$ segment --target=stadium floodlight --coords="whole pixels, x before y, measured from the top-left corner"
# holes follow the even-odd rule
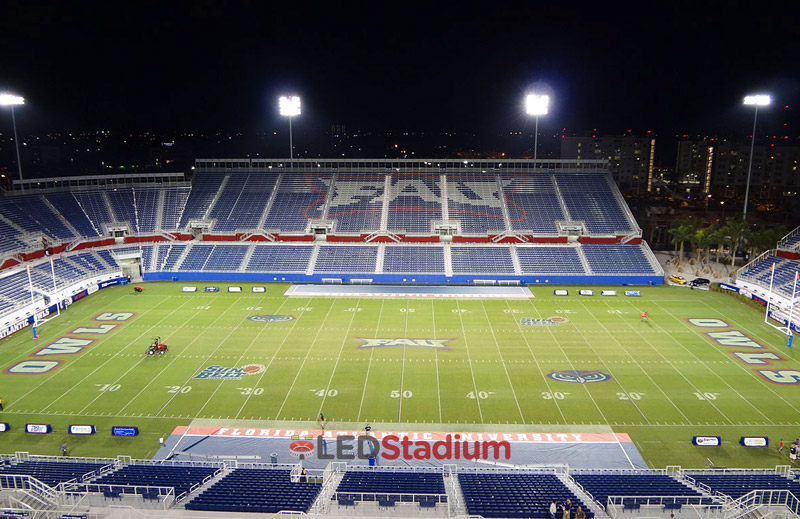
[[[549,103],[550,100],[548,95],[534,94],[528,94],[526,97],[526,114],[535,116],[535,131],[534,154],[534,161],[536,160],[538,147],[538,120],[540,115],[545,115],[548,113]]]
[[[768,106],[771,102],[770,95],[758,94],[745,96],[743,103],[745,105],[750,105],[755,107],[754,112],[754,120],[753,129],[751,137],[751,145],[746,182],[746,186],[743,210],[742,219],[746,221],[752,170],[755,136],[758,110],[759,106]]]
[[[23,179],[22,174],[18,139],[15,119],[14,108],[16,106],[24,104],[24,98],[14,95],[6,93],[2,93],[0,96],[0,106],[10,106],[12,117],[12,121],[16,151],[18,171],[20,181]]]
[[[290,154],[290,160],[293,159],[292,126],[292,118],[301,114],[301,97],[289,95],[290,96],[281,96],[279,99],[279,109],[280,115],[288,117],[289,121]]]

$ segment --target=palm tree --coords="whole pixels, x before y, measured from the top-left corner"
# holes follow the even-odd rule
[[[719,265],[721,252],[725,244],[727,244],[728,240],[724,227],[720,226],[718,227],[714,227],[709,233],[709,237],[710,243],[716,245],[716,261]]]
[[[730,219],[726,224],[724,228],[726,234],[729,238],[731,246],[731,267],[735,266],[736,248],[748,237],[749,231],[749,226],[745,221],[736,219]]]
[[[693,243],[695,243],[697,250],[697,258],[698,262],[707,264],[708,260],[708,248],[712,242],[711,237],[712,227],[708,227],[704,228],[699,228],[694,231]],[[701,257],[701,250],[705,253],[704,261]]]
[[[694,230],[691,224],[683,222],[674,224],[668,231],[671,237],[671,242],[676,246],[675,251],[679,250],[678,261],[678,266],[679,268],[683,260],[684,248],[684,243],[694,235]]]

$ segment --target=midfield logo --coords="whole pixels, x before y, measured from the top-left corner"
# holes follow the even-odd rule
[[[554,370],[547,374],[547,377],[557,381],[583,384],[600,382],[604,382],[612,379],[611,375],[603,373],[599,371],[583,370],[568,370],[556,371]]]
[[[225,380],[239,380],[246,375],[254,375],[262,373],[267,370],[265,366],[258,364],[252,364],[237,368],[228,368],[220,366],[210,366],[206,368],[193,378],[200,379]]]
[[[284,322],[293,320],[297,319],[291,315],[255,315],[247,318],[249,320],[259,322]]]
[[[358,349],[362,349],[380,347],[414,347],[436,349],[450,351],[452,348],[445,344],[455,339],[421,339],[399,338],[361,338],[357,337],[356,340],[362,341],[362,344],[358,346]]]
[[[567,318],[559,316],[554,316],[547,318],[523,318],[519,321],[521,326],[556,326],[562,323],[568,322]]]

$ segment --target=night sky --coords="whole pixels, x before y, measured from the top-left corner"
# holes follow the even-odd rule
[[[552,113],[540,120],[544,129],[568,128],[568,132],[616,133],[632,129],[634,133],[748,135],[753,112],[740,105],[743,95],[761,90],[773,94],[775,104],[763,114],[763,130],[798,137],[797,97],[800,92],[800,67],[797,19],[788,2],[689,4],[659,10],[648,3],[595,2],[595,7],[580,7],[581,3],[543,2],[362,3],[270,2],[41,2],[6,0],[0,24],[0,88],[24,96],[28,104],[18,110],[18,124],[29,131],[100,129],[121,130],[271,130],[285,124],[277,114],[277,95],[292,92],[302,96],[305,112],[295,124],[325,129],[338,122],[349,129],[478,132],[531,131],[532,123],[523,113],[522,99],[528,88],[539,83],[552,90]],[[0,128],[6,129],[6,116],[0,114]]]

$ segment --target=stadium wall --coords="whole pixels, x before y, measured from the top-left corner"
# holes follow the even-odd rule
[[[322,283],[326,282],[363,283],[367,280],[372,283],[415,284],[488,284],[494,283],[530,285],[560,285],[564,284],[577,285],[661,285],[664,281],[662,276],[652,275],[624,275],[620,276],[606,275],[581,275],[517,276],[484,274],[454,275],[450,277],[438,274],[387,274],[359,273],[351,274],[331,273],[313,274],[277,272],[278,273],[250,272],[145,272],[144,281],[208,281],[231,282],[299,282]]]

